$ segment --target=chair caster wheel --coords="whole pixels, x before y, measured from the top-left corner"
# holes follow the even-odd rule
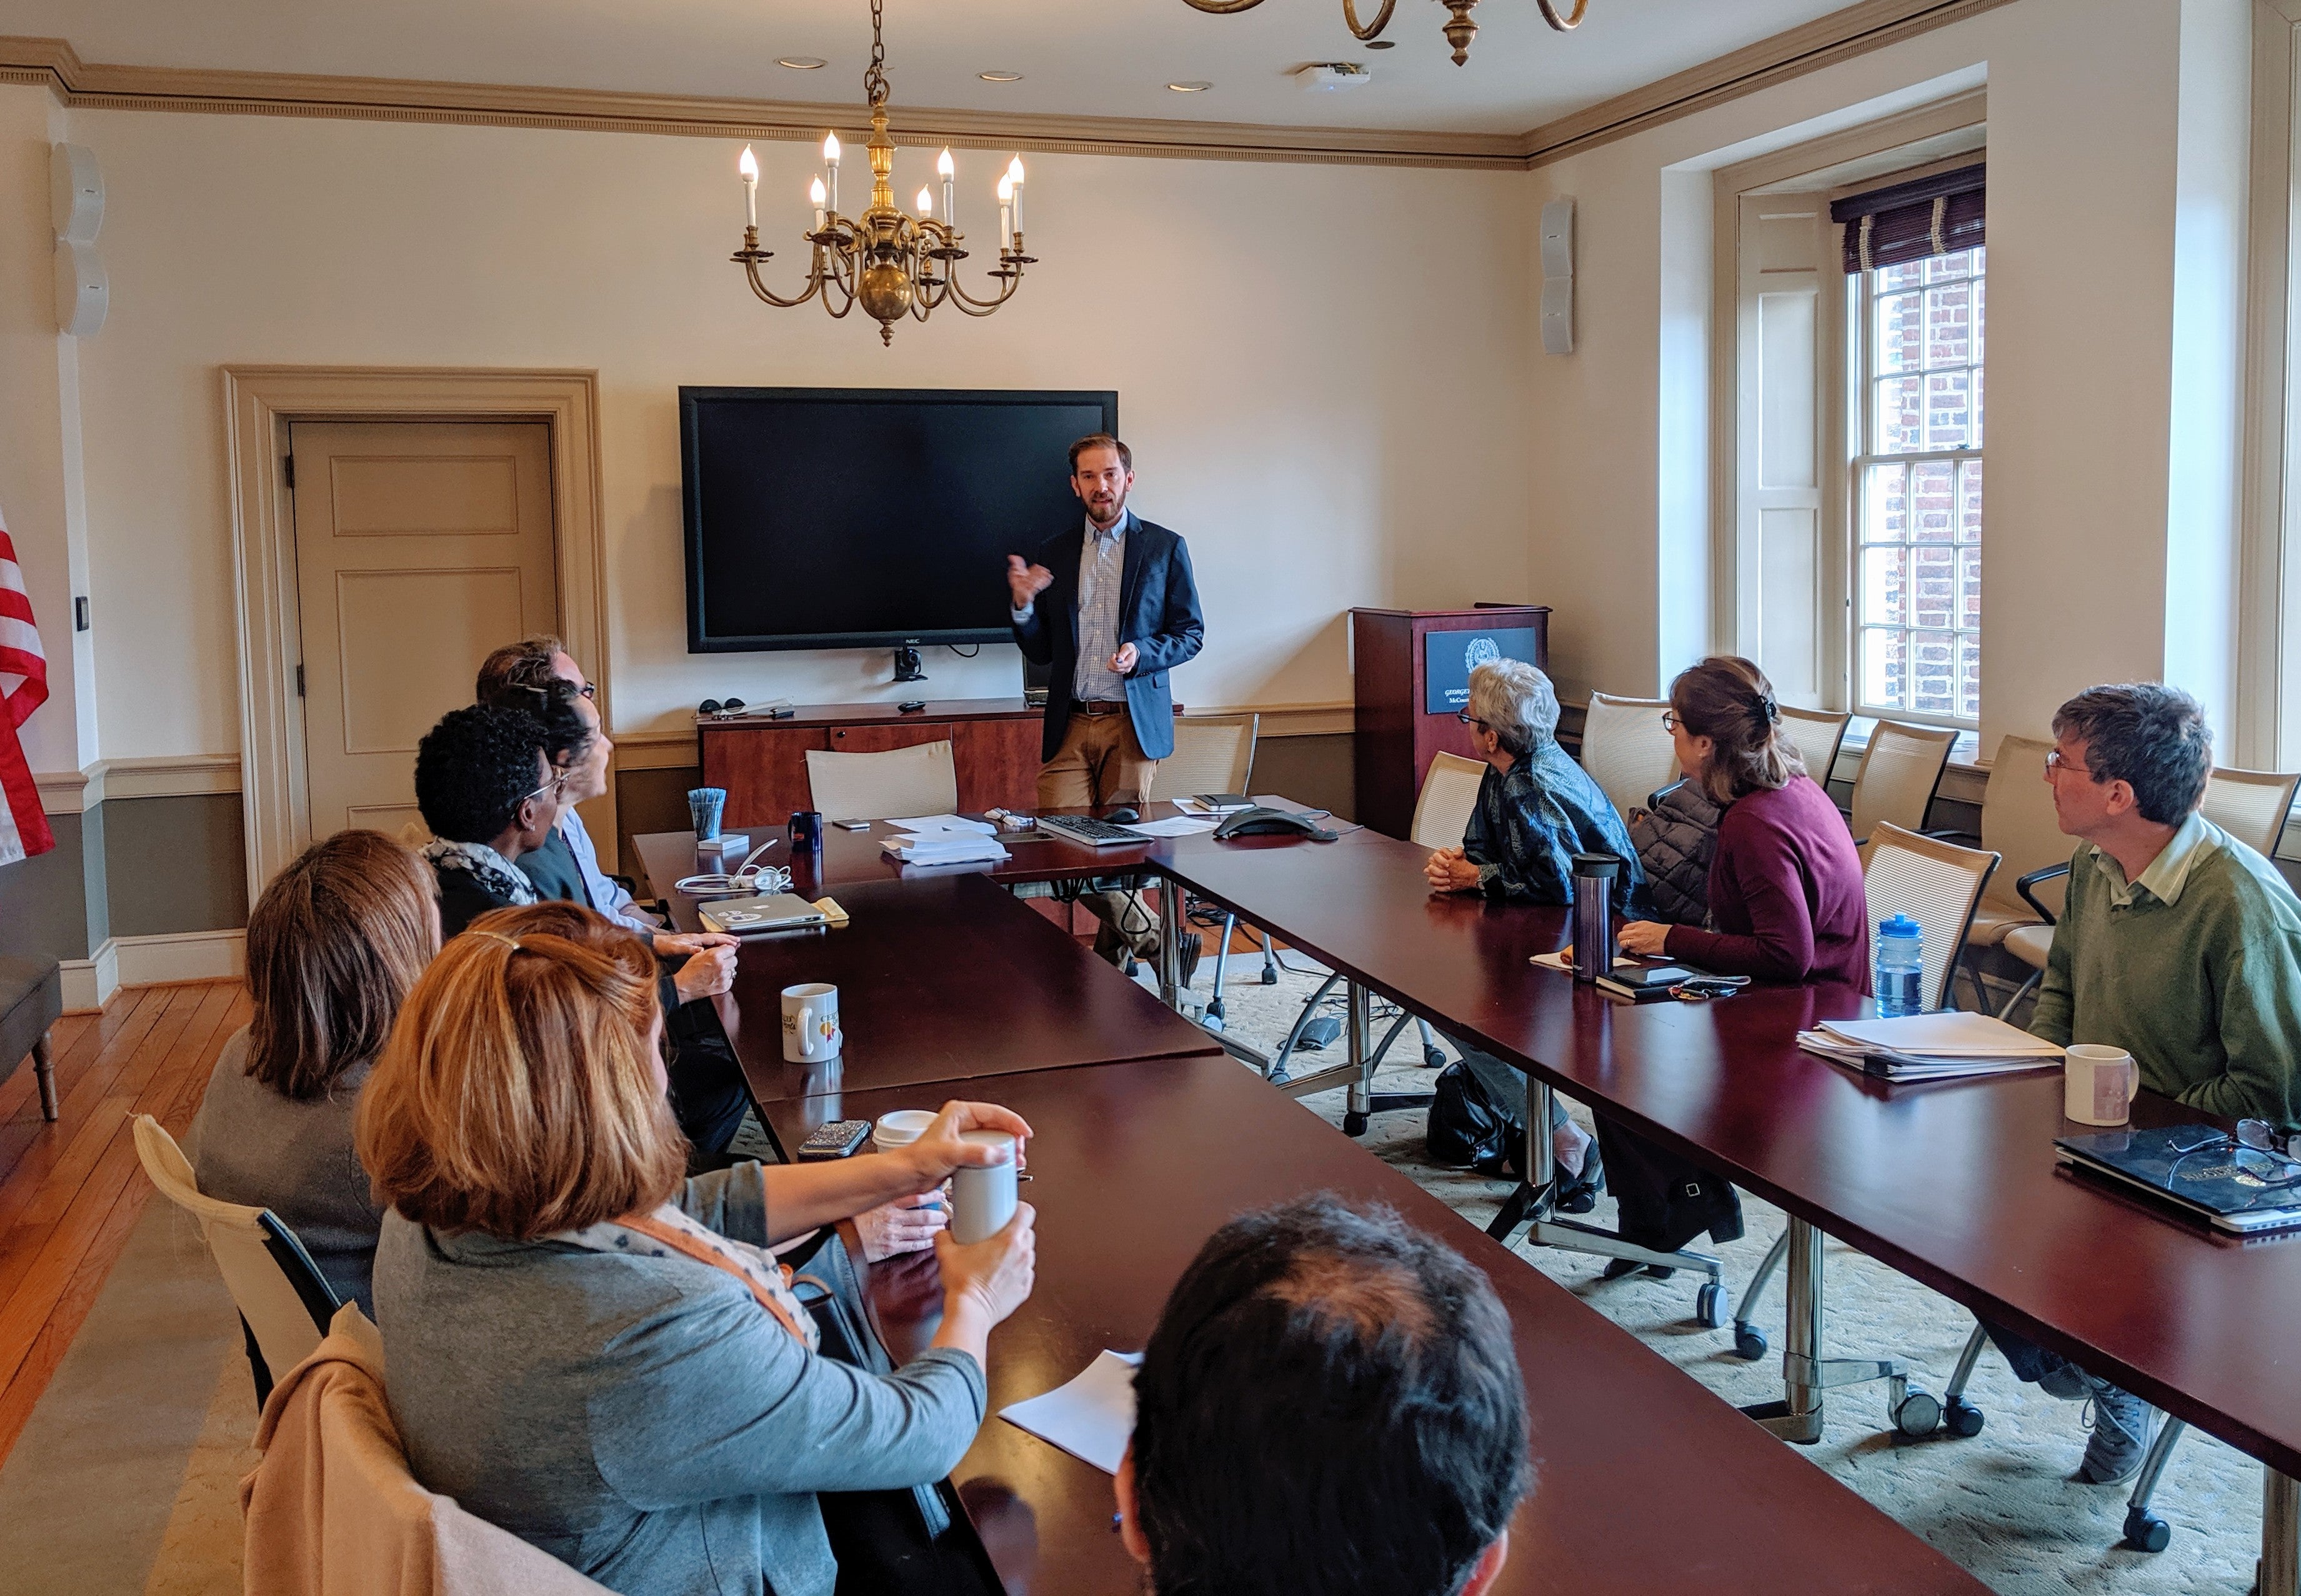
[[[1695,1320],[1703,1329],[1722,1329],[1727,1323],[1723,1286],[1712,1281],[1702,1286],[1697,1293]]]
[[[1215,998],[1207,1005],[1206,1013],[1211,1021],[1219,1022],[1226,1018],[1225,1000],[1219,998]]]
[[[1275,965],[1266,965],[1261,971],[1260,983],[1268,986],[1279,985],[1279,972]]]
[[[1943,1408],[1940,1400],[1929,1392],[1912,1387],[1892,1410],[1893,1426],[1898,1434],[1909,1439],[1919,1439],[1933,1433],[1942,1425]]]
[[[1210,1032],[1220,1032],[1226,1030],[1226,1021],[1222,1015],[1210,1008],[1202,1016],[1201,1023],[1203,1028]]]
[[[1984,1427],[1986,1420],[1982,1410],[1959,1397],[1951,1397],[1944,1405],[1943,1424],[1951,1434],[1962,1438],[1970,1438],[1979,1433]]]
[[[1447,1060],[1444,1052],[1435,1045],[1423,1049],[1423,1057],[1425,1066],[1434,1070],[1443,1069],[1446,1065]]]
[[[1763,1359],[1769,1349],[1768,1339],[1762,1332],[1753,1325],[1737,1322],[1735,1326],[1735,1351],[1736,1356],[1745,1361],[1754,1362]]]
[[[1368,1116],[1346,1111],[1342,1124],[1346,1134],[1354,1137],[1363,1135],[1368,1128]]]
[[[2171,1529],[2167,1521],[2143,1509],[2129,1508],[2124,1520],[2122,1543],[2133,1550],[2152,1553],[2163,1551],[2170,1542]]]

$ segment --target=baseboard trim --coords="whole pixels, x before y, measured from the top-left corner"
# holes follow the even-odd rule
[[[173,984],[239,978],[245,973],[245,932],[241,929],[223,930],[108,939],[89,959],[62,962],[65,1007],[71,1012],[96,1011],[123,987]]]

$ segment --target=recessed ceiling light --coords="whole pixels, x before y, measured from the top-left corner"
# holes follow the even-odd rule
[[[816,70],[824,66],[827,63],[822,58],[793,56],[778,58],[777,64],[787,69],[800,71]]]
[[[1367,41],[1365,47],[1371,50],[1386,50],[1395,47],[1396,40],[1381,40]]]
[[[1024,75],[1018,72],[1005,71],[987,71],[977,74],[983,81],[1000,84],[1009,83],[1022,80]]]
[[[1169,82],[1166,87],[1172,91],[1181,93],[1195,93],[1207,91],[1215,86],[1209,80],[1184,80]]]

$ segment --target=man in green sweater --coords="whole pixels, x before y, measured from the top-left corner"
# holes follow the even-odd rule
[[[2289,1132],[2297,1123],[2296,1049],[2301,1046],[2301,904],[2272,864],[2197,813],[2213,763],[2212,736],[2196,700],[2159,683],[2095,687],[2063,704],[2053,721],[2056,745],[2046,762],[2061,830],[2082,840],[2071,863],[2067,894],[2030,1029],[2059,1045],[2083,1042],[2119,1046],[2133,1055],[2145,1086],[2213,1115],[2260,1118]],[[2017,1375],[2055,1395],[2094,1404],[2093,1433],[2077,1477],[2087,1483],[2115,1483],[2131,1476],[2144,1458],[2155,1415],[2141,1400],[2044,1349],[1993,1325],[1989,1332]]]

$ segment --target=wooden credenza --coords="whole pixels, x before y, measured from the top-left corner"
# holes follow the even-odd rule
[[[1417,611],[1363,607],[1351,610],[1355,710],[1355,819],[1374,830],[1401,839],[1408,837],[1422,780],[1437,751],[1473,756],[1469,728],[1459,722],[1454,706],[1441,701],[1466,678],[1473,640],[1486,639],[1477,656],[1493,656],[1497,642],[1546,671],[1548,606],[1482,605],[1465,610]]]
[[[891,703],[801,706],[791,718],[703,722],[699,728],[703,781],[728,790],[724,823],[734,830],[782,826],[793,812],[813,807],[805,756],[808,751],[875,752],[944,740],[952,743],[959,810],[1034,806],[1042,730],[1042,711],[1018,698],[930,701],[922,712],[899,715]]]

